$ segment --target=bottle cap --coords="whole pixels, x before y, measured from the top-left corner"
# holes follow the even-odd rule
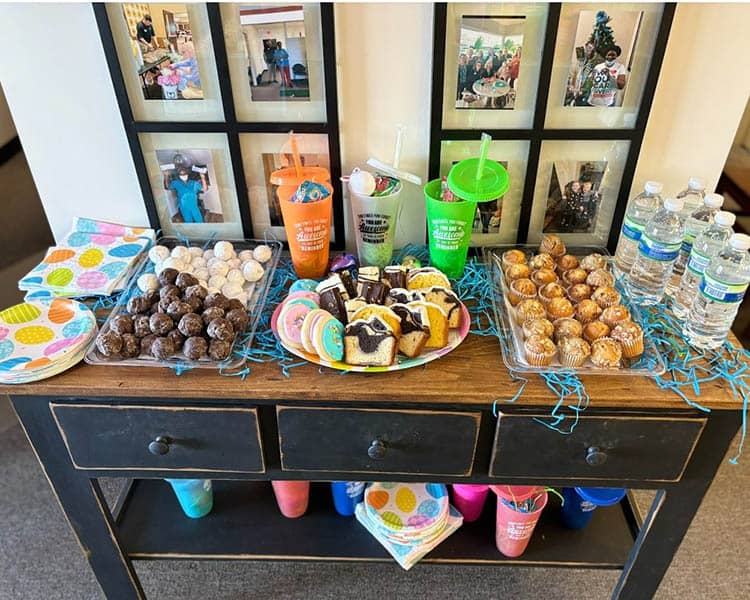
[[[712,208],[718,208],[722,207],[725,198],[721,195],[716,193],[711,193],[705,195],[704,202],[705,206]]]
[[[475,202],[483,202],[495,199],[504,195],[508,190],[510,183],[507,171],[500,163],[493,160],[488,160],[484,163],[481,174],[477,177],[480,158],[469,158],[461,161],[453,166],[449,172],[447,182],[450,191],[464,200]]]
[[[701,190],[705,189],[705,184],[703,179],[698,177],[690,177],[688,181],[688,188],[691,190]]]
[[[733,234],[729,240],[729,245],[733,248],[739,250],[745,251],[750,249],[750,236],[743,234]]]
[[[730,227],[734,225],[736,218],[734,214],[728,211],[718,211],[714,216],[714,222],[719,225],[723,227]]]
[[[682,210],[684,206],[684,201],[681,199],[671,198],[667,198],[664,202],[664,208],[669,211],[673,212],[677,212]]]
[[[645,191],[650,194],[657,194],[661,192],[663,188],[662,183],[655,181],[647,181],[644,186]]]

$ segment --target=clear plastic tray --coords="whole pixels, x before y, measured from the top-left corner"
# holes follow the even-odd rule
[[[277,241],[244,239],[240,240],[229,240],[237,251],[254,248],[259,245],[268,245],[272,250],[272,258],[263,265],[265,270],[263,278],[254,284],[251,290],[246,286],[249,296],[247,309],[250,319],[247,331],[238,333],[233,342],[230,357],[224,361],[215,361],[205,357],[197,361],[192,361],[179,352],[165,361],[143,355],[133,358],[106,357],[99,352],[95,344],[92,344],[85,357],[87,363],[95,365],[113,365],[124,366],[204,368],[219,369],[223,371],[232,371],[243,367],[247,359],[234,354],[238,344],[246,348],[251,346],[261,313],[284,245]],[[134,294],[138,293],[137,280],[140,275],[153,271],[153,265],[150,260],[146,259],[139,270],[134,273],[125,291],[105,322],[104,327],[121,313],[126,311],[127,300]],[[157,244],[172,248],[178,245],[185,245],[208,248],[213,246],[214,240],[191,239],[188,244],[183,240],[173,237],[164,237],[157,240]]]
[[[644,338],[644,353],[639,357],[632,359],[623,358],[619,368],[610,369],[595,367],[589,360],[582,366],[575,369],[563,367],[556,358],[551,365],[543,367],[532,366],[526,362],[523,344],[524,338],[523,331],[512,316],[515,310],[507,298],[507,288],[502,270],[502,253],[515,248],[524,251],[529,256],[538,253],[538,245],[503,245],[485,247],[483,251],[485,263],[491,274],[493,289],[493,306],[499,331],[508,343],[500,342],[503,359],[506,366],[513,371],[531,373],[568,372],[589,375],[631,375],[655,377],[665,372],[666,368],[662,359],[654,344],[648,338]],[[611,262],[609,252],[604,248],[592,246],[568,246],[567,252],[577,257],[582,257],[592,253],[603,254]],[[637,306],[630,302],[624,290],[618,284],[618,290],[629,310],[633,321],[642,324],[642,318]]]

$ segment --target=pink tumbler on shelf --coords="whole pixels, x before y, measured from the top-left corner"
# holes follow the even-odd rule
[[[465,522],[473,522],[480,518],[489,490],[489,485],[473,484],[452,484],[453,496],[453,503],[458,510],[463,516]]]
[[[302,516],[306,511],[308,507],[310,481],[272,481],[272,485],[277,502],[280,510],[283,515],[288,518],[297,518]]]
[[[497,494],[496,527],[496,545],[499,551],[507,557],[514,558],[522,555],[526,549],[531,538],[542,511],[546,505],[548,496],[543,487],[529,486],[494,486],[490,488]],[[531,510],[526,510],[527,506],[531,506]]]

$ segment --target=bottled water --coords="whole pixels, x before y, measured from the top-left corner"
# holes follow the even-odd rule
[[[684,235],[684,227],[678,213],[683,208],[683,200],[669,198],[664,201],[664,206],[655,213],[645,226],[639,242],[638,254],[626,280],[626,284],[630,295],[639,304],[658,304],[662,299],[667,282],[671,274],[673,265],[678,255]]]
[[[688,183],[688,187],[677,194],[676,198],[684,201],[683,209],[679,213],[684,222],[692,213],[703,205],[705,193],[705,185],[702,179],[695,177],[690,177]]]
[[[654,181],[646,181],[644,191],[633,198],[628,205],[615,254],[614,263],[615,268],[624,274],[629,273],[638,253],[638,247],[642,232],[646,223],[662,205],[662,199],[660,195],[662,188],[662,184]]]
[[[682,276],[695,239],[699,233],[700,233],[713,222],[714,215],[718,212],[723,204],[724,200],[723,196],[716,194],[707,194],[704,199],[702,205],[693,212],[685,221],[685,233],[682,245],[677,259],[674,265],[672,275],[666,289],[666,293],[670,295],[674,294],[679,287]]]
[[[688,319],[682,331],[692,344],[700,348],[719,348],[726,339],[750,281],[750,236],[743,234],[732,234],[728,243],[710,262],[704,271],[699,290],[693,302]]]
[[[688,315],[694,299],[698,291],[703,274],[711,259],[719,253],[724,247],[733,233],[732,228],[735,221],[735,215],[726,211],[719,211],[714,216],[714,223],[710,225],[699,234],[694,243],[678,290],[674,295],[673,312],[679,318],[684,320]]]

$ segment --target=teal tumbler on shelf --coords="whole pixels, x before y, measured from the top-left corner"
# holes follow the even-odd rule
[[[185,515],[191,518],[199,518],[205,516],[212,510],[213,502],[212,484],[211,480],[195,479],[165,479],[171,486]]]

